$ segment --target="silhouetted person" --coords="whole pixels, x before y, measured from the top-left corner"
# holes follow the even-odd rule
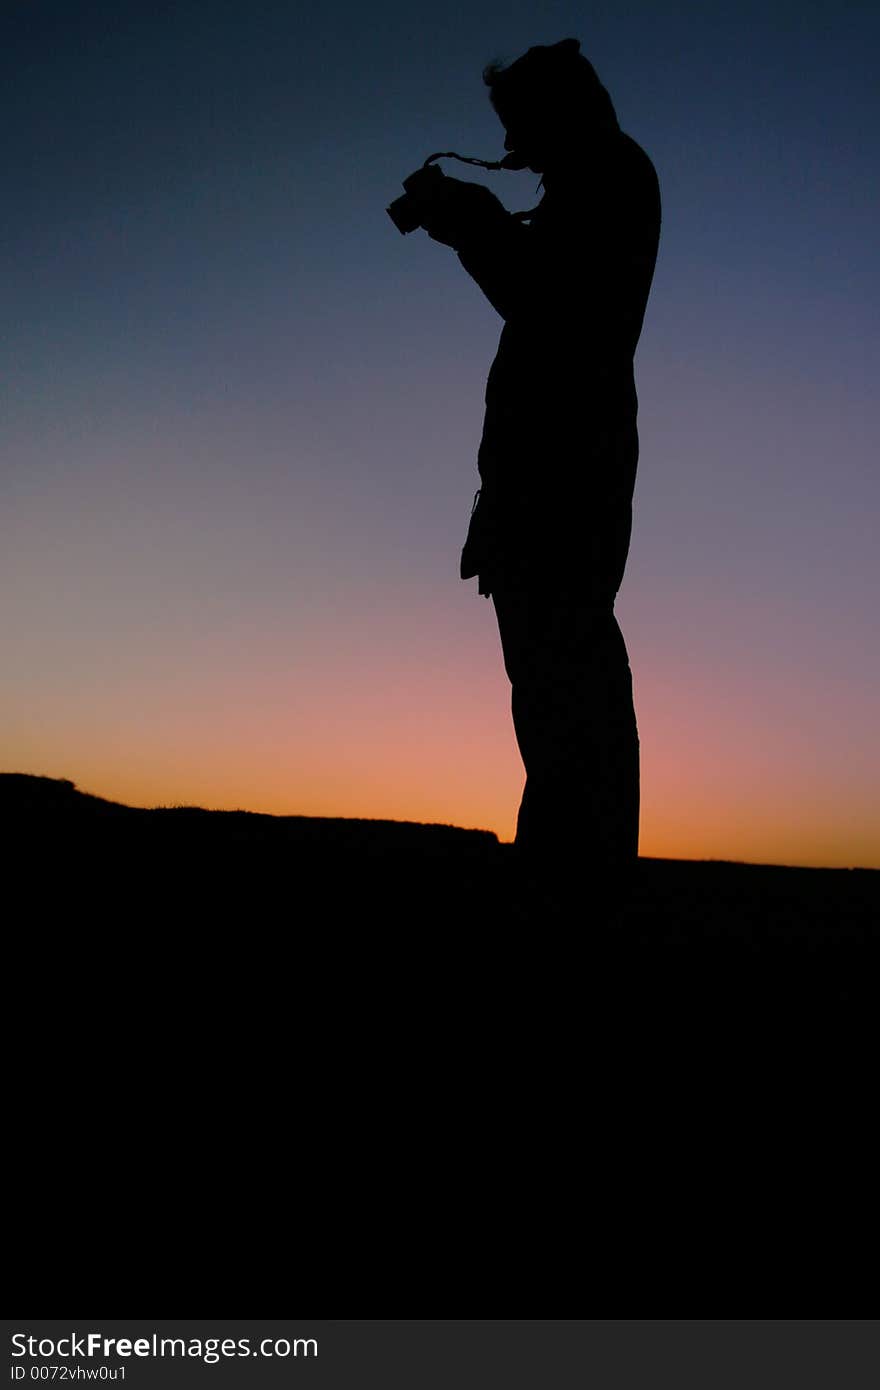
[[[506,132],[507,165],[542,173],[544,194],[528,225],[482,186],[445,178],[440,199],[426,209],[420,223],[434,239],[450,245],[505,322],[487,383],[485,420],[478,458],[481,486],[462,555],[461,578],[479,576],[479,593],[493,597],[512,694],[513,721],[527,776],[515,837],[519,856],[539,881],[564,890],[576,882],[582,899],[624,886],[638,853],[639,747],[627,650],[613,610],[629,549],[638,446],[633,360],[654,270],[660,230],[660,198],[656,173],[646,153],[619,127],[610,98],[573,38],[552,46],[533,48],[508,67],[485,69],[491,100]]]

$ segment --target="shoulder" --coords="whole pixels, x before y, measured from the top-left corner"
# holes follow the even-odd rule
[[[621,130],[616,137],[620,158],[626,161],[633,170],[638,170],[644,177],[657,180],[656,169],[651,159],[645,150],[633,137]]]
[[[630,136],[621,130],[618,137],[618,151],[617,158],[621,172],[625,177],[627,183],[645,202],[655,202],[659,210],[660,196],[659,178],[653,162],[645,150]]]
[[[580,156],[566,169],[550,191],[550,200],[554,203],[589,203],[613,190],[618,196],[622,193],[648,199],[659,199],[659,181],[654,164],[646,152],[632,137],[619,129],[598,141],[587,145]]]

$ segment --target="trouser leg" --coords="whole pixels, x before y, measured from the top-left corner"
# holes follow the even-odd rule
[[[513,723],[527,775],[517,826],[517,845],[526,855],[591,865],[598,870],[634,864],[638,851],[639,789],[639,743],[632,694],[632,680],[625,643],[611,605],[592,607],[570,596],[500,586],[493,595],[507,672],[511,681]]]

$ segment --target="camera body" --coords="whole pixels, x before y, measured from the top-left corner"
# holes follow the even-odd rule
[[[404,195],[395,200],[386,210],[391,219],[401,234],[411,233],[421,225],[421,219],[427,205],[443,196],[444,173],[433,163],[419,169],[403,181]]]

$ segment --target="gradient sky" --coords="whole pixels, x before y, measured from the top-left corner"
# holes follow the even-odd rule
[[[437,148],[496,159],[503,139],[480,77],[485,62],[576,35],[614,98],[622,125],[654,158],[665,206],[660,256],[637,360],[641,446],[632,550],[617,609],[630,651],[642,748],[642,854],[800,864],[880,866],[877,584],[878,171],[880,14],[875,3],[523,3],[483,0],[430,13],[410,2],[5,0],[0,27],[4,145],[0,595],[4,655],[0,707],[0,768],[72,778],[82,789],[138,805],[187,803],[285,813],[390,817],[488,827],[511,839],[522,781],[492,605],[457,573],[473,493],[484,384],[502,323],[447,247],[397,233],[384,212],[406,176]],[[536,176],[449,169],[487,182],[511,209],[534,206]]]

